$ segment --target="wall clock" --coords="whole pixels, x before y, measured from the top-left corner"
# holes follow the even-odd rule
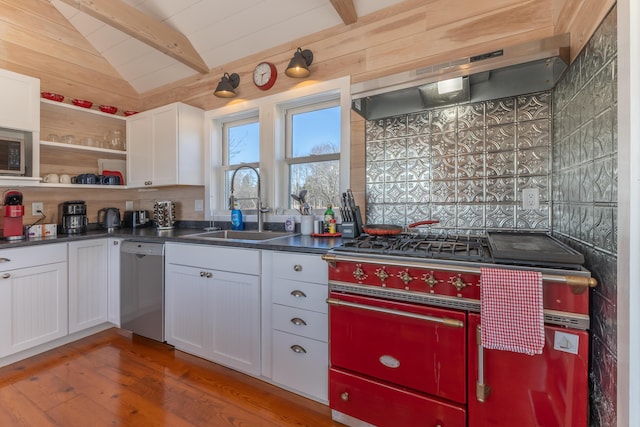
[[[259,89],[264,90],[268,90],[274,85],[277,78],[277,71],[275,65],[271,63],[267,62],[261,62],[255,67],[253,75],[253,82]]]

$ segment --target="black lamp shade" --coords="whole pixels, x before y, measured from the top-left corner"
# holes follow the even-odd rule
[[[309,50],[305,50],[303,51],[299,48],[298,48],[285,71],[285,74],[290,77],[297,78],[303,78],[307,77],[311,74],[308,66],[312,63],[313,59],[313,53]]]
[[[239,76],[236,72],[230,75],[228,73],[224,73],[224,74],[216,88],[214,92],[215,96],[223,98],[229,98],[236,97],[237,95],[234,90],[239,84],[240,80]]]

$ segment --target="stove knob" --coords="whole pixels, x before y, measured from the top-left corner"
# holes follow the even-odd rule
[[[361,264],[356,264],[356,268],[353,272],[353,277],[357,279],[359,281],[361,281],[367,278],[368,276],[364,271]]]
[[[437,280],[432,272],[427,273],[423,274],[422,278],[420,279],[422,280],[431,288],[432,288],[437,284],[443,281],[441,280]]]
[[[459,292],[466,287],[467,287],[467,284],[461,279],[461,275],[459,273],[457,276],[453,276],[449,279],[449,283],[456,288],[458,292]]]
[[[385,267],[380,268],[376,269],[375,274],[381,281],[382,282],[384,283],[385,281],[389,276],[390,275],[386,272]]]
[[[396,277],[400,278],[403,281],[405,285],[407,285],[416,277],[413,277],[409,274],[408,269],[406,269]]]

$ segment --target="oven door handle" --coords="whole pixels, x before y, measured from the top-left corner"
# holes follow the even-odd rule
[[[478,372],[476,384],[476,397],[478,402],[484,403],[486,399],[489,395],[491,391],[491,387],[484,382],[484,350],[482,345],[481,334],[481,325],[477,325],[476,332],[476,337],[478,356]]]
[[[447,318],[443,318],[419,314],[397,310],[378,307],[356,303],[349,302],[334,298],[329,298],[325,301],[330,305],[343,306],[394,315],[427,321],[455,328],[464,328],[464,322],[459,320]]]

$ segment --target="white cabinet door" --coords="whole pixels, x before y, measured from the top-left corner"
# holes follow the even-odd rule
[[[108,321],[119,327],[120,325],[120,248],[122,239],[110,238],[108,244]]]
[[[203,110],[180,103],[175,103],[143,112],[130,117],[127,121],[127,135],[128,147],[127,160],[128,186],[204,185],[203,134]]]
[[[0,69],[0,106],[0,128],[5,128],[35,132],[39,132],[40,128],[40,80],[35,78],[19,74],[6,70]]]
[[[206,278],[201,275],[202,269],[186,266],[167,263],[165,270],[165,337],[167,342],[180,350],[203,357],[207,357],[207,352],[205,348],[205,308],[208,309],[206,300],[207,282]]]
[[[153,116],[145,113],[140,113],[127,118],[127,186],[134,187],[143,187],[146,183],[151,181],[153,176],[153,127],[154,123]]]
[[[251,275],[225,272],[213,270],[209,281],[207,293],[210,334],[211,344],[211,360],[254,375],[260,375],[260,300],[259,277]]]
[[[261,348],[260,325],[260,251],[255,250],[199,245],[192,245],[167,242],[166,247],[165,290],[166,294],[165,331],[167,342],[179,349],[256,376],[261,374],[260,360]]]
[[[99,324],[107,322],[108,296],[108,239],[98,239],[96,240],[86,240],[69,243],[69,333],[80,331]]]
[[[67,335],[68,331],[67,312],[67,262],[62,262],[24,268],[2,272],[0,276],[0,357],[16,353]]]

